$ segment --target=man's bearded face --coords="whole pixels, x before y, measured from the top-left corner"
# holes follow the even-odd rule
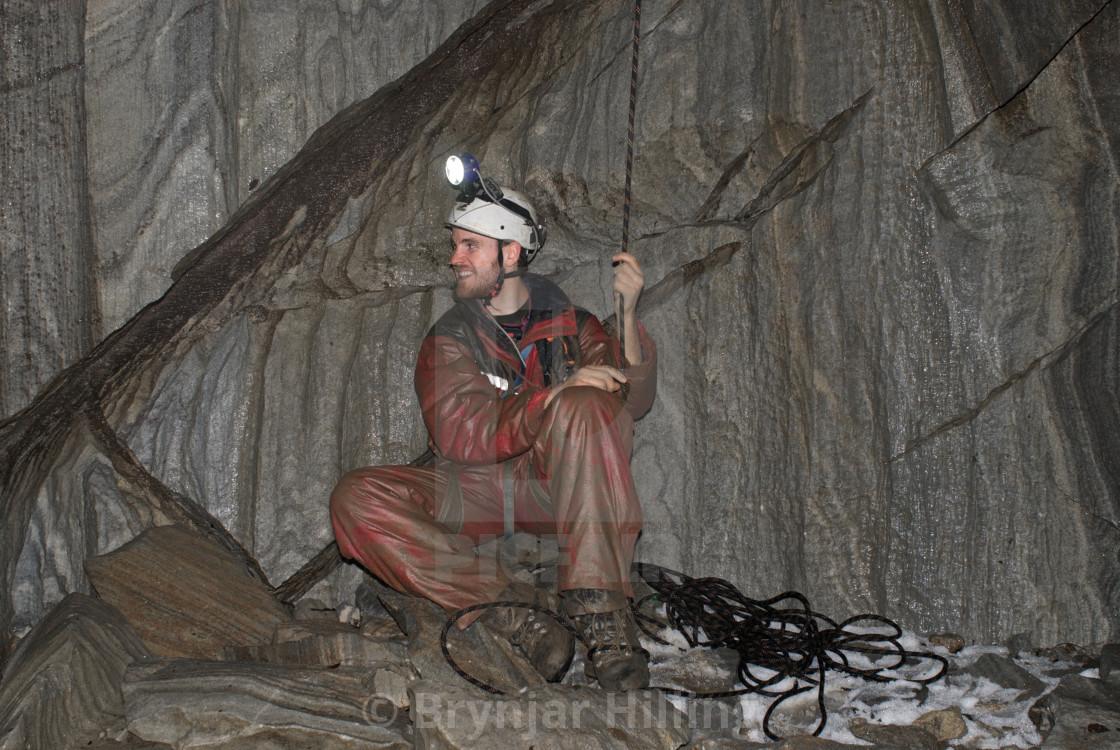
[[[452,229],[452,254],[450,263],[456,278],[455,294],[460,299],[488,299],[497,284],[499,273],[498,240],[456,227]]]

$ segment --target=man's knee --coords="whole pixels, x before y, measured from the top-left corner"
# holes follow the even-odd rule
[[[613,393],[591,386],[574,386],[560,390],[550,405],[562,420],[577,418],[602,423],[611,422],[626,414],[621,398],[618,393]]]
[[[393,493],[391,476],[386,467],[374,466],[355,469],[343,475],[336,484],[329,499],[329,511],[332,521],[336,524],[352,525],[360,518],[368,519],[376,513],[371,513],[371,509],[384,504]]]
[[[400,504],[402,493],[401,479],[393,471],[398,467],[384,466],[374,466],[355,469],[348,472],[339,479],[331,493],[328,504],[331,523],[341,554],[347,558],[359,557],[359,549],[367,545],[369,539],[383,532],[390,520],[397,515],[394,511]]]
[[[570,448],[588,438],[592,439],[587,447],[593,447],[601,439],[619,443],[622,449],[628,451],[633,440],[633,419],[627,411],[620,396],[591,386],[577,386],[561,390],[550,405],[551,412],[547,418],[544,433],[550,435],[554,441],[559,435]]]
[[[345,515],[357,499],[362,474],[362,470],[352,470],[340,478],[331,493],[329,501],[329,510],[331,518],[335,519]]]

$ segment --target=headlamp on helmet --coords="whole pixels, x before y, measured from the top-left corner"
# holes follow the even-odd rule
[[[469,154],[449,157],[444,167],[449,183],[459,190],[455,205],[447,219],[447,226],[460,228],[501,241],[515,241],[522,247],[526,263],[532,260],[544,244],[546,232],[543,226],[537,223],[535,212],[528,200],[520,192],[499,186],[481,173],[477,160]]]
[[[445,173],[450,184],[460,190],[458,200],[468,203],[481,188],[481,176],[477,160],[470,154],[448,156],[445,166]]]

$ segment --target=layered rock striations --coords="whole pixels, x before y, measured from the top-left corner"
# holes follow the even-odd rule
[[[3,299],[0,328],[0,419],[23,407],[59,371],[86,353],[102,334],[97,297],[98,276],[92,232],[87,163],[87,122],[84,101],[85,26],[82,0],[68,0],[47,5],[32,0],[6,1],[0,21],[0,172],[0,293]]]
[[[1120,3],[1096,2],[668,2],[644,4],[631,244],[652,287],[640,312],[662,352],[659,402],[639,426],[634,464],[647,519],[639,556],[696,575],[720,575],[759,599],[794,587],[834,618],[874,610],[921,631],[954,631],[984,643],[1023,633],[1038,644],[1105,642],[1116,628],[1118,499],[1117,294],[1119,283],[1116,79]],[[116,343],[177,307],[177,322],[94,380],[93,397],[142,464],[171,489],[199,500],[258,560],[277,584],[331,539],[325,501],[336,477],[356,465],[408,461],[426,446],[410,382],[415,344],[446,306],[443,156],[469,149],[499,181],[524,186],[551,231],[538,264],[592,311],[608,313],[607,258],[619,245],[632,4],[617,1],[490,4],[424,64],[411,68],[464,20],[384,3],[282,11],[270,3],[145,4],[126,13],[91,0],[87,8],[85,102],[95,251],[104,261],[96,281],[108,328],[126,323]],[[81,563],[158,521],[79,426],[69,425],[33,471],[6,469],[4,535],[22,549],[7,567],[6,596],[14,624],[29,625],[65,591],[86,589]],[[110,117],[115,91],[135,102],[127,128]],[[344,601],[352,571],[327,581],[320,594]]]

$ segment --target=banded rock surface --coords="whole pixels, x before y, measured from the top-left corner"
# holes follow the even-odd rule
[[[972,642],[999,642],[1022,632],[1035,644],[1105,642],[1117,628],[1120,509],[1117,296],[1120,283],[1116,85],[1120,3],[1108,0],[944,2],[781,0],[759,3],[655,1],[644,6],[631,244],[652,283],[668,281],[640,313],[662,348],[659,403],[639,427],[633,463],[647,516],[640,557],[695,575],[719,574],[758,598],[795,588],[831,617],[878,611],[919,632],[959,632]],[[608,311],[607,257],[618,246],[632,3],[617,1],[533,3],[501,0],[478,11],[444,49],[369,96],[403,69],[337,62],[348,45],[372,45],[379,12],[416,63],[463,19],[404,20],[409,4],[339,4],[340,12],[288,16],[271,5],[149,4],[120,17],[114,4],[89,2],[83,123],[91,144],[89,185],[98,259],[128,244],[137,250],[97,278],[102,307],[125,325],[103,353],[154,317],[183,313],[127,362],[80,369],[101,407],[143,465],[171,489],[197,499],[243,543],[274,581],[282,581],[331,539],[325,501],[337,476],[358,465],[408,461],[426,443],[409,380],[417,341],[447,304],[442,219],[450,198],[439,171],[444,155],[470,149],[499,181],[523,185],[550,228],[550,245],[537,263],[593,312]],[[2,622],[26,629],[66,592],[87,587],[81,564],[157,521],[61,409],[41,452],[21,454],[27,417],[4,424]],[[159,96],[117,86],[132,75],[128,45],[150,52]],[[116,127],[105,112],[116,91],[131,91],[137,123],[168,123],[168,129]],[[346,568],[315,593],[339,602],[358,576]],[[497,37],[510,41],[483,60],[455,54]],[[186,48],[214,51],[210,67],[191,67]],[[12,125],[5,135],[10,155],[31,141]],[[24,222],[37,198],[21,193],[15,213]],[[459,59],[472,61],[469,74],[436,71]],[[59,309],[56,294],[33,310]]]
[[[121,687],[127,667],[150,653],[123,615],[102,601],[80,594],[70,594],[27,635],[5,669],[0,687],[0,749],[15,750],[23,748],[76,747],[106,735],[124,735],[125,713]]]

